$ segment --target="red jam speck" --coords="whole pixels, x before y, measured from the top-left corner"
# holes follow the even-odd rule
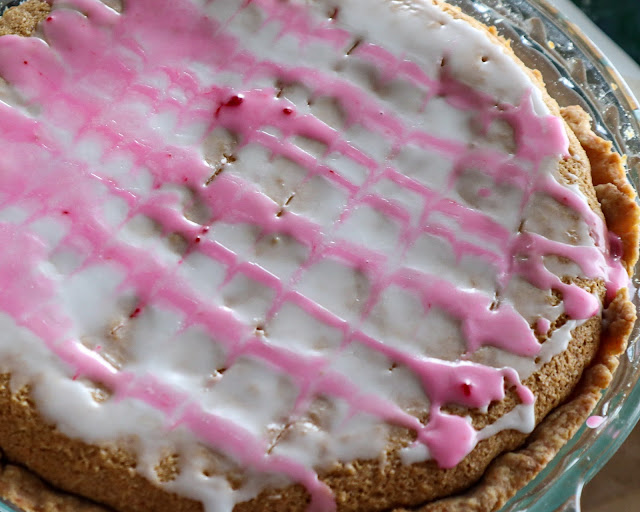
[[[289,107],[284,107],[282,111],[284,115],[289,115],[293,114],[293,109]]]
[[[465,397],[470,397],[472,392],[472,387],[470,383],[466,382],[461,384],[461,388],[463,393]]]
[[[244,95],[238,94],[240,95],[235,95],[229,99],[225,105],[225,106],[230,107],[235,107],[239,106],[243,103],[244,99]]]
[[[134,311],[130,314],[130,318],[132,319],[137,317],[141,313],[141,309],[140,307],[136,307]]]
[[[215,116],[218,117],[223,107],[233,107],[231,108],[239,107],[243,103],[244,99],[244,95],[240,94],[233,96],[228,100],[224,103],[220,104],[215,113]]]

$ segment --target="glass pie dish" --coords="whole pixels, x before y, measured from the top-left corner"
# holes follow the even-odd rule
[[[598,49],[570,22],[543,0],[447,0],[468,14],[488,25],[494,25],[501,34],[511,40],[514,50],[529,67],[537,69],[542,73],[550,93],[561,106],[580,104],[594,119],[595,130],[605,138],[612,140],[617,151],[628,158],[629,178],[636,188],[640,185],[638,174],[640,170],[640,109],[625,83]],[[603,394],[602,399],[594,413],[605,417],[603,424],[593,431],[583,427],[537,478],[521,491],[503,508],[502,512],[530,511],[537,512],[555,510],[578,511],[581,488],[607,461],[622,443],[640,417],[640,386],[636,386],[640,373],[640,350],[636,345],[640,327],[636,326],[632,336],[631,343],[610,387]],[[0,15],[5,7],[20,3],[16,0],[6,1],[0,0]],[[0,512],[9,512],[17,509],[0,503]],[[633,282],[635,287],[640,286],[640,274],[635,274]],[[634,294],[634,302],[638,305],[638,295]]]
[[[545,0],[448,0],[451,4],[457,5],[466,13],[490,26],[495,26],[500,34],[511,40],[513,49],[526,65],[541,72],[550,94],[561,106],[580,105],[591,115],[596,133],[613,142],[616,151],[627,156],[628,176],[634,187],[639,190],[640,152],[640,106],[621,76],[595,45],[569,20]],[[625,440],[640,418],[640,348],[637,343],[640,332],[640,326],[637,321],[630,339],[629,346],[611,385],[604,393],[593,414],[603,416],[605,420],[597,429],[583,427],[536,478],[505,505],[500,512],[546,512],[551,511],[580,512],[580,494],[584,486],[603,467]],[[636,270],[632,280],[632,299],[637,308],[640,303],[637,290],[640,285],[640,273]]]

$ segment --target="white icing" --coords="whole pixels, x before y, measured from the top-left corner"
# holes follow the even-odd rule
[[[536,423],[535,418],[535,410],[534,405],[519,404],[510,411],[502,416],[492,424],[485,427],[478,432],[478,442],[489,438],[504,430],[516,430],[523,433],[531,433],[535,427]]]
[[[428,448],[424,444],[418,443],[413,443],[403,448],[399,451],[399,455],[403,463],[407,465],[418,463],[430,459],[430,454]]]

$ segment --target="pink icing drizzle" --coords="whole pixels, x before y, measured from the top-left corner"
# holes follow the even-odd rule
[[[537,333],[542,334],[546,334],[550,331],[551,323],[548,319],[544,318],[539,318],[536,323],[536,329]]]
[[[163,412],[172,422],[189,428],[196,437],[255,470],[282,473],[310,490],[312,510],[331,510],[334,506],[329,490],[310,469],[284,457],[268,454],[265,443],[231,422],[208,412],[156,376],[139,376],[112,368],[100,355],[68,336],[72,325],[55,302],[56,284],[36,270],[49,256],[47,247],[29,231],[28,224],[45,216],[64,217],[69,231],[59,246],[78,250],[87,256],[80,268],[100,263],[116,266],[127,274],[121,290],[134,290],[139,303],[129,317],[134,321],[148,305],[157,304],[183,313],[185,326],[199,325],[227,349],[230,364],[236,357],[251,355],[288,374],[301,390],[294,411],[301,414],[314,397],[323,394],[343,399],[352,408],[414,431],[442,467],[453,467],[476,446],[475,431],[465,419],[440,411],[448,403],[481,408],[504,397],[505,384],[515,386],[523,403],[531,404],[534,398],[513,370],[489,368],[470,363],[450,363],[412,356],[373,338],[298,292],[295,287],[306,271],[319,261],[330,260],[360,270],[372,287],[360,320],[368,318],[384,290],[394,285],[414,293],[426,308],[439,307],[461,322],[469,353],[489,344],[523,356],[536,356],[540,346],[526,321],[506,303],[494,309],[490,299],[475,290],[463,290],[438,277],[405,267],[390,268],[383,253],[334,237],[321,226],[276,204],[253,184],[224,172],[205,187],[212,170],[193,147],[168,143],[141,121],[139,112],[109,107],[121,100],[151,104],[155,112],[173,112],[179,124],[202,122],[209,133],[220,126],[237,135],[240,148],[254,143],[307,169],[307,180],[319,175],[349,195],[342,219],[365,204],[401,225],[400,252],[406,252],[424,232],[448,240],[458,260],[467,254],[481,258],[495,268],[504,287],[515,273],[542,289],[561,290],[569,316],[580,320],[598,313],[599,303],[579,287],[564,284],[544,267],[542,257],[551,253],[576,261],[588,278],[606,277],[611,292],[624,284],[620,268],[609,258],[601,221],[575,193],[534,172],[545,158],[567,153],[561,124],[555,118],[536,116],[527,97],[520,106],[496,105],[494,99],[448,77],[430,78],[417,66],[373,44],[361,44],[352,54],[377,66],[383,77],[401,76],[428,89],[428,95],[446,94],[450,106],[475,112],[486,127],[497,118],[510,123],[516,135],[517,152],[512,158],[490,149],[470,149],[407,125],[352,84],[309,68],[288,67],[252,56],[223,26],[186,4],[179,10],[168,0],[129,0],[121,16],[94,0],[65,0],[61,5],[75,7],[85,15],[66,9],[55,10],[43,26],[48,45],[38,39],[0,38],[0,74],[31,104],[42,106],[35,119],[0,102],[0,135],[7,145],[0,159],[0,207],[23,205],[31,212],[23,227],[0,222],[0,308],[38,336],[70,369],[70,375],[97,380],[113,390],[116,399],[135,398]],[[345,346],[358,342],[409,368],[419,378],[432,404],[426,425],[397,406],[364,391],[321,358],[311,358],[269,345],[227,310],[204,301],[172,268],[141,250],[115,240],[117,230],[105,221],[94,189],[98,182],[129,206],[128,220],[141,213],[160,224],[163,234],[180,233],[189,243],[188,253],[196,251],[228,267],[226,282],[239,272],[276,292],[268,317],[272,319],[286,302],[293,303],[321,322],[341,330]],[[598,241],[598,248],[570,247],[525,232],[515,236],[486,215],[454,201],[370,157],[329,126],[277,96],[274,88],[231,90],[223,87],[204,90],[183,63],[195,61],[216,72],[238,72],[247,79],[265,77],[307,85],[315,94],[335,97],[345,112],[347,125],[358,124],[389,139],[395,151],[410,144],[442,154],[456,163],[448,187],[453,187],[461,172],[472,167],[499,183],[510,183],[525,191],[522,210],[533,192],[542,190],[584,216]],[[253,225],[263,234],[288,234],[309,250],[309,256],[287,283],[253,262],[245,261],[208,235],[209,227],[221,222]],[[144,167],[152,173],[154,190],[148,196],[102,175],[70,156],[54,132],[58,126],[78,137],[97,132],[108,144],[103,160],[122,151],[134,159],[133,173]],[[273,20],[282,23],[282,34],[296,37],[303,45],[315,40],[344,52],[353,36],[328,22],[315,23],[302,8],[270,0],[253,0]],[[369,170],[366,182],[359,187],[292,143],[293,136],[303,136],[326,144],[326,152],[339,154]],[[403,205],[376,195],[370,188],[383,177],[419,195],[425,204],[419,224],[413,225]],[[188,185],[209,208],[210,217],[204,226],[189,222],[176,207],[176,197],[162,188],[168,184]],[[185,105],[138,81],[141,69],[160,69],[189,96]],[[428,220],[436,212],[456,221],[462,231],[493,241],[499,252],[456,239],[453,231]],[[548,332],[548,320],[539,319],[537,331]],[[274,127],[282,134],[276,138],[262,129]],[[37,181],[21,169],[37,170]],[[492,191],[481,188],[479,195],[487,198]],[[514,255],[528,256],[514,265]],[[529,162],[534,173],[517,163]]]
[[[602,425],[605,420],[605,418],[601,416],[594,415],[589,417],[586,422],[587,427],[592,428],[590,429],[595,429]]]

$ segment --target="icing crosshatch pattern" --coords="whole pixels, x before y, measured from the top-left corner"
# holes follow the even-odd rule
[[[160,449],[173,442],[190,455],[181,475],[166,485],[208,502],[232,491],[249,498],[256,494],[252,474],[236,485],[217,477],[238,465],[275,476],[272,483],[301,482],[320,511],[333,501],[315,469],[381,452],[388,441],[388,424],[408,431],[401,454],[408,462],[433,458],[443,467],[454,467],[481,440],[504,428],[533,429],[533,395],[520,382],[567,345],[572,328],[601,311],[597,298],[561,277],[603,278],[613,294],[624,282],[624,269],[606,255],[610,241],[600,218],[589,209],[577,185],[559,184],[556,167],[569,145],[559,120],[550,113],[526,74],[481,32],[432,7],[388,15],[385,1],[367,7],[381,12],[362,21],[360,2],[297,4],[268,0],[185,3],[179,10],[171,1],[129,0],[122,14],[95,0],[71,0],[44,20],[42,38],[0,40],[1,112],[10,122],[0,132],[9,145],[0,158],[0,240],[7,249],[0,254],[2,326],[33,349],[49,368],[36,392],[46,412],[71,434],[95,441],[138,433],[137,418],[164,428],[149,438],[143,470],[152,474]],[[505,388],[515,388],[522,404],[487,429],[476,430],[469,418],[443,411],[449,403],[482,410],[505,397]],[[474,51],[450,54],[447,48],[460,32],[475,43]],[[184,433],[212,449],[208,456],[184,444]],[[548,211],[573,212],[559,226],[548,223]],[[439,35],[416,42],[411,34],[425,25]],[[75,399],[66,409],[51,394],[62,389]],[[477,84],[458,80],[470,66],[477,71]],[[504,72],[513,78],[507,92],[495,75]],[[192,471],[207,477],[197,484],[184,483]],[[38,171],[38,182],[25,180],[22,168]],[[65,424],[68,408],[84,421]],[[563,303],[554,303],[551,288],[562,292]],[[398,20],[413,30],[394,32]],[[62,383],[57,375],[69,372],[73,378]],[[384,46],[375,38],[392,34]]]

